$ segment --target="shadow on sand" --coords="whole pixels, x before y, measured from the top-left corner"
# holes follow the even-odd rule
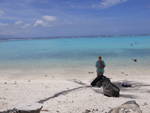
[[[92,87],[88,85],[86,86],[82,86],[70,89],[61,91],[57,93],[56,93],[52,96],[46,98],[38,101],[38,103],[43,103],[51,99],[55,98],[59,96],[69,94],[67,93],[75,92],[73,91],[84,89]]]
[[[118,87],[119,87],[121,94],[120,92],[120,97],[125,98],[135,99],[139,97],[137,96],[136,95],[137,92],[144,93],[150,93],[150,90],[146,88],[146,87],[150,86],[150,84],[147,84],[133,81],[121,80],[122,81],[112,82],[112,83],[116,85]],[[103,94],[102,88],[98,88],[98,87],[95,88],[96,87],[92,88],[92,90],[96,93]],[[75,79],[71,81],[74,81],[72,82],[82,85],[87,85],[87,84]],[[131,85],[131,87],[123,87],[122,84],[124,82]],[[129,92],[133,93],[131,94],[127,93]],[[122,94],[123,91],[124,94]],[[132,94],[135,93],[134,95]]]
[[[139,98],[136,96],[136,93],[139,93],[137,92],[142,93],[149,93],[150,91],[150,89],[149,91],[146,87],[150,86],[150,84],[140,83],[142,82],[130,81],[123,80],[121,81],[114,82],[112,83],[119,87],[121,92],[126,93],[127,92],[131,92],[132,94],[120,94],[120,97],[128,98],[133,99]],[[123,87],[122,84],[124,82],[131,85],[131,87]],[[134,92],[135,94],[133,95]]]
[[[79,90],[88,89],[86,88],[91,88],[94,92],[99,94],[103,94],[102,88],[95,87],[91,87],[90,85],[83,82],[79,80],[74,79],[70,81],[73,82],[77,84],[81,85],[81,86],[74,88],[66,90],[64,90],[54,94],[54,95],[51,96],[38,101],[38,103],[43,103],[50,100],[51,99],[58,97],[62,95],[65,95],[72,92]],[[123,87],[122,85],[122,81],[119,81],[115,82],[111,82],[114,84],[119,87],[121,92],[139,92],[150,93],[150,90],[146,89],[147,86],[150,86],[150,84],[146,84],[138,82],[132,81],[124,81],[127,83],[133,85],[130,87]],[[127,94],[120,94],[120,97],[134,99],[139,98],[135,95]]]
[[[150,86],[150,84],[141,83],[141,82],[130,81],[122,80],[123,81],[111,82],[120,88],[122,92],[125,91],[132,91],[130,92],[135,91],[145,91],[143,90],[147,91],[146,87]],[[122,84],[124,82],[131,85],[131,87],[123,87]]]

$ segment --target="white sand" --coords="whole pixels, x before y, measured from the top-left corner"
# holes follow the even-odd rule
[[[0,75],[6,75],[1,77],[0,82],[0,110],[6,109],[10,109],[19,105],[33,104],[45,99],[42,104],[43,106],[42,113],[47,113],[45,112],[54,113],[84,113],[87,109],[93,111],[93,113],[104,113],[108,112],[112,108],[118,106],[123,103],[130,100],[136,100],[139,105],[144,113],[150,113],[150,97],[149,99],[150,91],[150,76],[148,76],[149,71],[147,73],[143,70],[146,74],[140,75],[142,74],[141,70],[138,74],[138,70],[130,70],[126,68],[126,70],[112,71],[107,71],[106,74],[110,77],[112,82],[118,83],[124,80],[131,81],[134,87],[130,88],[121,88],[120,97],[118,98],[107,97],[102,94],[102,88],[93,88],[88,86],[92,80],[95,76],[95,73],[91,74],[87,72],[80,73],[76,73],[76,77],[71,73],[69,78],[58,77],[60,73],[56,74],[52,73],[40,73],[35,76],[19,76],[18,71],[10,71],[10,73],[5,71],[1,71]],[[74,81],[79,81],[80,77],[84,85],[79,84]],[[95,71],[92,68],[91,71]],[[129,72],[127,76],[126,72]],[[66,74],[65,72],[61,74]]]
[[[103,113],[107,112],[112,108],[117,106],[127,101],[132,100],[136,100],[137,102],[140,106],[143,112],[144,113],[150,113],[150,101],[149,97],[150,91],[150,86],[149,79],[150,81],[150,76],[124,76],[126,75],[118,77],[114,76],[111,76],[113,82],[120,82],[123,80],[127,80],[132,81],[132,82],[134,86],[133,88],[121,88],[121,96],[118,98],[107,97],[102,94],[102,89],[100,88],[95,88],[87,87],[95,76],[94,74],[89,74],[90,78],[86,79],[82,79],[82,81],[86,85],[82,85],[75,82],[75,81],[79,81],[79,77],[78,80],[68,79],[56,79],[50,76],[44,76],[38,79],[34,80],[16,78],[16,81],[14,78],[10,80],[6,79],[1,79],[0,84],[0,108],[1,110],[5,109],[9,109],[17,106],[21,104],[22,105],[36,103],[41,100],[46,99],[42,104],[43,106],[42,113],[48,112],[51,113],[84,113],[87,109],[93,111],[93,113]]]

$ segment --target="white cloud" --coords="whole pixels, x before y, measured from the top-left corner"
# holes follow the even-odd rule
[[[56,17],[54,16],[43,16],[42,18],[43,20],[51,22],[56,20]]]
[[[56,17],[54,16],[42,16],[42,18],[35,21],[34,25],[32,26],[37,27],[38,26],[47,27],[51,26],[51,23],[55,21],[56,21]]]
[[[18,26],[16,27],[26,28],[31,26],[31,24],[23,22],[24,21],[19,20],[15,22],[14,25]]]
[[[35,28],[37,26],[46,26],[46,23],[42,20],[36,20],[34,24]]]
[[[113,7],[111,6],[117,5],[121,3],[128,1],[126,0],[102,0],[100,3],[99,7],[102,8],[106,8]]]
[[[24,24],[24,22],[20,20],[18,21],[17,22],[16,20],[15,25],[20,25]]]

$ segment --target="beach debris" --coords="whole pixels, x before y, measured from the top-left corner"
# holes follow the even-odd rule
[[[7,82],[4,82],[4,84],[7,84]]]
[[[128,76],[128,74],[124,74],[127,76]]]
[[[44,76],[47,77],[49,76],[45,74]]]
[[[107,113],[142,113],[142,112],[139,105],[135,102],[137,101],[129,101],[123,104],[118,107],[112,109]]]
[[[128,74],[124,72],[122,72],[120,73],[126,76],[128,76]]]
[[[28,80],[28,82],[31,82],[31,80]]]
[[[87,109],[83,112],[81,113],[90,113],[92,111],[88,109]]]
[[[139,61],[136,59],[135,59],[131,59],[135,62]]]
[[[58,110],[55,112],[60,113],[60,111]]]
[[[93,74],[95,72],[88,72],[89,74]]]
[[[46,112],[51,112],[47,109],[42,109],[44,110],[40,110]]]
[[[83,112],[81,113],[94,113],[98,111],[98,109],[96,108],[92,108],[94,109],[89,110],[91,109],[87,109]]]
[[[15,108],[7,110],[4,110],[0,111],[0,113],[40,113],[40,112],[43,107],[41,104],[35,104],[33,105],[29,105],[23,106],[21,105]]]
[[[71,102],[72,103],[74,103],[73,99]]]
[[[93,107],[92,111],[93,113],[99,110],[96,108],[95,110]]]
[[[14,85],[18,84],[16,83],[18,82],[14,81]]]
[[[121,74],[126,74],[123,72],[121,72]]]
[[[121,85],[123,87],[132,87],[132,85],[130,83],[126,82],[122,82]]]

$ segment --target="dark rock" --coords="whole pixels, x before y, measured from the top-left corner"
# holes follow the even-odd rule
[[[103,89],[103,93],[105,96],[112,97],[119,97],[120,93],[120,91],[119,87],[118,87],[110,81],[110,79],[104,76],[100,76],[102,77],[98,78],[98,81],[96,81],[96,86],[94,83],[97,78],[96,79],[92,81],[91,85],[93,86],[91,87],[101,87],[101,85]]]
[[[22,106],[11,109],[2,111],[0,111],[0,113],[40,113],[40,112],[42,108],[42,107],[43,106],[39,105],[35,104],[37,105],[32,105],[24,106],[20,107]]]
[[[12,110],[0,111],[0,113],[17,113],[19,112],[15,109],[10,109]]]
[[[101,87],[102,85],[102,81],[98,81],[96,84],[97,87]]]
[[[129,101],[125,103],[118,107],[112,109],[107,113],[142,113],[142,112],[139,105],[134,101]]]
[[[103,92],[105,96],[112,97],[119,97],[120,95],[120,89],[114,84],[110,81],[110,79],[104,76],[103,79],[102,85],[103,89]]]

